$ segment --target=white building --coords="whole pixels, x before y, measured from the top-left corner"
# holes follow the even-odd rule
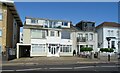
[[[120,36],[120,24],[112,22],[103,22],[103,23],[97,26],[96,29],[96,30],[98,34],[98,47],[101,48],[114,48],[114,52],[118,52],[118,49],[120,49],[120,44],[119,46],[120,39],[119,34]],[[111,39],[108,44],[107,38],[110,38]]]
[[[95,30],[95,22],[87,21],[82,21],[78,23],[77,23],[75,28],[77,29],[76,34],[75,40],[76,39],[78,39],[74,42],[77,42],[75,44],[76,46],[74,47],[77,47],[77,52],[80,53],[80,48],[85,47],[92,47],[93,49],[93,51],[94,53],[100,51],[98,50],[98,46],[97,41],[98,43],[97,38],[97,34]]]
[[[26,17],[26,19],[23,29],[23,42],[22,44],[20,43],[17,44],[17,58],[22,57],[26,55],[26,53],[29,53],[29,56],[33,57],[36,56],[45,56],[49,57],[56,56],[54,57],[67,56],[73,56],[73,50],[76,50],[76,52],[80,52],[80,48],[77,48],[77,45],[80,46],[82,45],[85,46],[93,47],[94,51],[98,52],[97,51],[97,42],[96,44],[97,40],[97,37],[96,33],[95,33],[91,31],[90,32],[80,31],[73,26],[72,27],[72,23],[71,21],[59,20],[52,20],[48,19],[36,18]],[[89,38],[89,35],[93,34],[92,35],[92,40],[89,39],[86,41],[77,41],[77,37],[79,33],[82,33],[83,35],[88,34],[88,37],[86,38]],[[79,37],[82,38],[84,37]],[[94,38],[95,36],[96,38]]]

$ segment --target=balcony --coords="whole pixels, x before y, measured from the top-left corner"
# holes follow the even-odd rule
[[[77,42],[86,42],[86,37],[77,37]]]

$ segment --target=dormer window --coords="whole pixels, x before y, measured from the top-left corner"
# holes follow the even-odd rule
[[[68,26],[68,22],[63,22],[62,25],[64,26]]]
[[[31,18],[31,23],[38,23],[38,20],[32,19]]]

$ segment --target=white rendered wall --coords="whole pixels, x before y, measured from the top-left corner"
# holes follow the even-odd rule
[[[106,39],[106,37],[114,37],[118,38],[117,34],[118,28],[112,27],[104,27],[103,30],[104,34],[103,32],[103,41],[104,39],[103,44],[103,48],[108,48],[108,43]],[[117,51],[118,49],[118,39],[111,39],[110,42],[110,48],[111,46],[111,41],[115,41],[115,46]],[[108,34],[108,30],[113,30],[114,33],[113,36],[108,36],[107,32]]]

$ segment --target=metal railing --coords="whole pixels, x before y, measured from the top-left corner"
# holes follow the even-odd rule
[[[86,42],[86,37],[77,37],[77,42]]]

